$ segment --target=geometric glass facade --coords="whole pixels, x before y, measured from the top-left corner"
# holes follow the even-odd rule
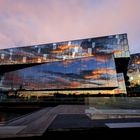
[[[0,85],[1,90],[17,89],[21,88],[27,91],[39,91],[43,90],[47,93],[56,91],[60,91],[63,93],[88,93],[86,92],[95,93],[99,92],[111,94],[126,93],[125,82],[123,75],[123,71],[117,72],[115,60],[118,59],[124,59],[130,57],[127,37],[127,34],[117,34],[119,35],[114,35],[102,37],[67,41],[55,43],[36,45],[23,47],[13,48],[6,49],[0,50],[0,65],[1,67],[6,65],[10,66],[19,65],[38,64],[36,65],[20,69],[10,70],[7,72],[1,74],[1,78]]]

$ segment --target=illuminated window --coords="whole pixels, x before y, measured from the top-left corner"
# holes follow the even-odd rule
[[[41,51],[41,48],[38,48],[38,53],[42,52]]]
[[[92,42],[92,48],[96,47],[95,46],[95,42]]]
[[[12,53],[13,51],[11,48],[10,51],[10,55],[14,54]]]
[[[53,50],[57,49],[56,48],[56,43],[53,43]]]
[[[1,54],[1,59],[4,59],[5,55],[6,54]]]
[[[131,80],[135,79],[131,76],[130,79]]]
[[[28,58],[24,57],[23,58],[23,63],[26,63],[26,59]]]
[[[119,37],[119,35],[118,35],[115,36],[117,40]]]
[[[46,60],[47,56],[47,54],[43,54],[43,60]]]
[[[71,45],[71,41],[69,41],[68,44],[69,47]]]
[[[38,57],[38,63],[42,62],[41,61],[40,57],[39,59]]]
[[[88,48],[88,54],[92,54],[92,48]]]

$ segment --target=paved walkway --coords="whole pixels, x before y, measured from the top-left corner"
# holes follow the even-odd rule
[[[46,131],[49,126],[53,121],[56,117],[57,115],[62,114],[84,114],[85,110],[88,107],[81,105],[60,105],[52,108],[51,107],[45,108],[27,115],[24,116],[20,118],[14,120],[8,123],[4,124],[2,125],[4,126],[0,126],[0,138],[17,137],[37,136],[41,136]]]
[[[88,129],[105,128],[110,129],[120,127],[128,127],[135,127],[135,126],[140,128],[140,118],[125,118],[123,119],[119,118],[98,119],[92,119],[85,113],[98,113],[98,115],[102,115],[103,114],[105,115],[112,112],[113,116],[115,112],[114,110],[98,110],[95,108],[89,108],[88,106],[82,105],[58,105],[60,106],[52,107],[48,107],[26,115],[22,116],[21,117],[14,120],[8,122],[0,126],[0,138],[5,138],[26,137],[41,136],[47,131],[60,131],[80,129]],[[130,113],[135,114],[136,112],[135,110],[130,111],[130,112],[126,109],[126,113]],[[117,113],[123,114],[122,113],[122,111],[124,111],[125,113],[125,110],[118,110],[117,109]],[[137,113],[140,113],[139,110]],[[86,110],[88,111],[90,112],[86,112]]]

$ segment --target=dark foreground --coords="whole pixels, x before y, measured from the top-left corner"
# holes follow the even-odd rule
[[[8,133],[8,132],[5,128],[5,137],[0,139],[7,139],[16,140],[18,139],[23,140],[28,139],[32,140],[36,140],[40,139],[47,140],[57,139],[64,140],[71,139],[69,140],[78,139],[84,139],[88,140],[89,139],[98,140],[102,138],[105,139],[116,139],[129,138],[134,139],[139,137],[140,127],[140,118],[121,118],[109,119],[111,118],[105,119],[92,119],[85,114],[85,109],[89,107],[82,105],[61,105],[55,107],[45,108],[24,116],[20,118],[5,124],[6,125],[1,126],[1,131],[3,128],[3,126],[8,126],[15,128],[15,126],[20,126],[18,127],[26,126],[20,131],[19,132],[16,128],[15,131],[11,136],[12,137],[7,137]],[[122,124],[117,128],[112,128],[106,124],[111,124],[109,123]],[[127,123],[132,124],[128,127],[127,128]]]
[[[111,140],[116,139],[137,139],[139,138],[139,134],[140,130],[139,128],[135,128],[119,129],[109,129],[101,128],[97,128],[95,129],[76,130],[64,131],[47,131],[43,136],[39,137],[30,137],[14,138],[1,138],[1,140],[19,140],[17,139],[24,140],[28,140],[26,139],[35,140],[50,140],[55,139],[64,140],[68,140],[66,139],[72,140],[76,139],[77,140],[82,139],[86,140],[91,139],[96,140],[103,139],[107,139]]]

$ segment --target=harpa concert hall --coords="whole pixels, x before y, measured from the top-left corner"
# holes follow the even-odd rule
[[[0,50],[0,88],[1,92],[5,92],[11,90],[18,91],[19,94],[30,95],[32,94],[40,96],[45,95],[51,96],[57,93],[66,94],[127,94],[126,88],[127,76],[127,67],[129,60],[130,56],[128,43],[127,34],[116,34],[118,35],[113,35],[101,37],[81,39],[77,40],[72,40],[61,42],[45,44],[36,45],[23,47],[13,48],[4,49]]]

